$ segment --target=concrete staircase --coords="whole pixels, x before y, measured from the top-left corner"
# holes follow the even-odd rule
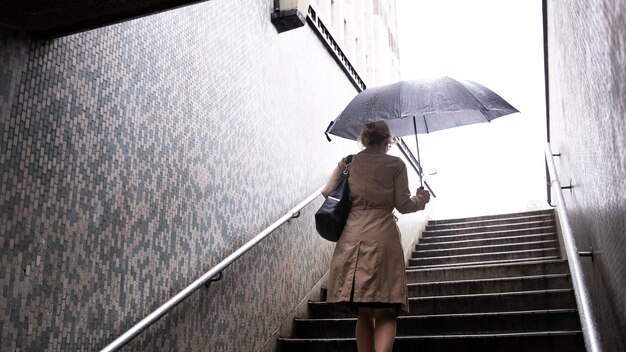
[[[561,258],[553,210],[446,220],[431,221],[412,254],[407,271],[410,311],[408,315],[399,317],[394,351],[479,351],[484,352],[549,351],[554,352],[585,351],[567,260]],[[356,318],[349,310],[322,302],[309,302],[309,318],[295,319],[293,337],[279,339],[279,352],[357,351],[354,333]]]

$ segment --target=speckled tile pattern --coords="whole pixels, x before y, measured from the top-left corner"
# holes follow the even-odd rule
[[[579,250],[586,251],[592,245],[594,252],[594,260],[582,259],[585,276],[588,280],[595,313],[599,323],[599,329],[605,351],[626,351],[626,120],[626,60],[625,56],[626,20],[626,2],[619,0],[593,1],[574,0],[570,1],[548,1],[551,138],[552,150],[562,154],[556,161],[560,180],[563,185],[572,184],[574,188],[563,193]]]
[[[213,1],[46,42],[33,42],[14,33],[0,31],[0,221],[2,236],[0,259],[0,351],[92,351],[103,347],[321,186],[340,157],[354,151],[355,144],[328,143],[321,131],[357,92],[308,26],[278,35],[269,20],[272,2],[211,0]],[[280,322],[326,271],[333,246],[315,234],[312,214],[322,200],[318,199],[295,218],[226,271],[223,281],[201,290],[125,348],[130,351],[256,351],[277,327]]]

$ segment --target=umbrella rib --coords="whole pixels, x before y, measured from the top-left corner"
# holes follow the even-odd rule
[[[425,115],[421,116],[423,117],[424,124],[426,131],[427,135],[429,133],[429,129],[425,118]]]

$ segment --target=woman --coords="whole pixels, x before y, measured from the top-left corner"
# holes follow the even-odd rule
[[[348,184],[353,205],[342,234],[336,245],[330,265],[328,284],[328,303],[348,303],[358,314],[356,333],[358,352],[391,352],[395,338],[397,315],[408,311],[408,300],[403,250],[401,246],[400,235],[392,213],[395,207],[401,214],[423,210],[430,199],[429,191],[418,189],[413,197],[409,192],[406,166],[402,160],[394,156],[387,155],[391,141],[391,133],[384,120],[364,125],[359,140],[365,149],[354,156],[349,166]],[[346,165],[342,158],[322,191],[326,198],[336,185]]]

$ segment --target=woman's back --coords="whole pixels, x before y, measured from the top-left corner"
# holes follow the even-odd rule
[[[408,189],[408,181],[406,175],[406,167],[403,161],[397,157],[382,153],[377,153],[367,149],[354,156],[350,168],[350,175],[348,180],[350,191],[350,196],[353,202],[353,206],[362,206],[386,210],[390,212],[395,208],[402,213],[416,210],[414,202],[411,202],[411,195]]]

